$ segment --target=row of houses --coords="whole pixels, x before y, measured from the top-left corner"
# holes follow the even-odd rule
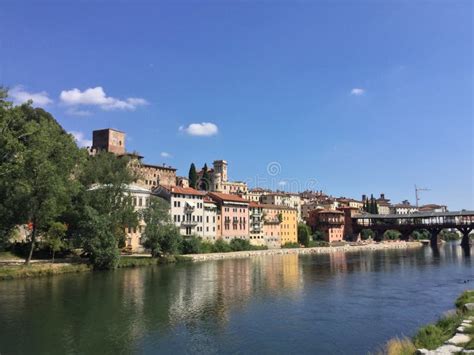
[[[132,202],[137,212],[147,207],[151,198],[155,197],[164,199],[169,203],[171,220],[179,229],[181,236],[197,236],[212,243],[218,240],[230,241],[237,238],[248,240],[253,245],[266,246],[270,248],[278,248],[287,243],[297,243],[297,210],[289,207],[251,202],[237,195],[214,192],[203,192],[190,187],[170,186],[158,186],[152,190],[136,185],[128,185],[127,192],[132,198]],[[142,252],[142,235],[145,225],[141,220],[137,228],[126,228],[126,248],[134,252]]]
[[[111,128],[93,131],[93,144],[90,148],[90,155],[102,150],[114,153],[120,157],[128,157],[130,161],[130,168],[134,170],[138,177],[136,183],[129,187],[129,192],[137,202],[136,209],[146,207],[143,201],[154,195],[164,199],[170,203],[170,212],[172,220],[179,228],[182,235],[196,235],[210,241],[222,240],[229,241],[235,238],[248,239],[253,245],[265,245],[272,248],[297,241],[297,222],[305,222],[313,228],[324,231],[328,242],[341,241],[347,232],[341,232],[340,225],[348,217],[344,213],[348,211],[350,215],[364,213],[364,202],[368,198],[363,194],[361,200],[344,197],[334,197],[319,191],[306,191],[299,193],[291,193],[260,188],[248,189],[247,184],[241,181],[233,181],[229,178],[227,161],[223,160],[215,160],[210,168],[197,171],[198,180],[195,188],[191,187],[187,177],[177,176],[176,169],[170,166],[145,163],[142,155],[127,152],[125,148],[125,133]],[[435,205],[413,206],[407,201],[392,205],[383,193],[375,200],[379,214],[405,214],[419,212],[445,212],[446,206]],[[143,225],[128,231],[129,238],[128,243],[133,250],[139,249]]]

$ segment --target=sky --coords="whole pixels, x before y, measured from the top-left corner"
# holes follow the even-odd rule
[[[290,191],[321,190],[333,195],[359,198],[363,194],[384,195],[395,203],[406,199],[415,204],[414,184],[431,190],[421,192],[420,204],[433,203],[447,204],[450,210],[474,209],[473,13],[473,1],[374,1],[269,1],[81,1],[3,0],[0,5],[0,84],[9,88],[11,99],[18,103],[32,98],[34,105],[48,109],[66,130],[74,134],[79,145],[90,145],[92,130],[110,127],[127,132],[126,149],[141,153],[149,163],[170,165],[178,169],[178,175],[187,176],[191,161],[200,167],[217,159],[227,159],[230,179],[245,181],[250,185]]]

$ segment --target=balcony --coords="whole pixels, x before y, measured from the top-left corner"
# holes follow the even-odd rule
[[[183,221],[182,223],[181,221],[181,226],[184,227],[194,227],[199,223],[196,221]]]
[[[190,205],[187,202],[184,207],[184,213],[193,213],[195,209],[195,207]]]

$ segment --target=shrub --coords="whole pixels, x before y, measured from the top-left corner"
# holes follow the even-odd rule
[[[238,239],[233,239],[230,243],[230,247],[232,250],[233,251],[245,251],[252,250],[252,247],[249,241],[244,239]]]
[[[325,239],[325,233],[321,231],[318,230],[317,232],[316,230],[312,237],[312,240],[315,241],[325,241],[326,237]]]
[[[181,243],[181,254],[196,254],[201,253],[202,246],[201,248],[201,246],[202,242],[200,238],[195,236],[190,236],[192,237],[184,237]]]
[[[298,243],[294,242],[289,242],[282,245],[282,248],[298,248],[301,246]]]
[[[222,240],[218,240],[214,243],[213,248],[213,252],[228,252],[232,251],[232,250],[229,244]]]
[[[310,241],[309,246],[310,247],[329,247],[330,244],[328,242],[324,241]]]

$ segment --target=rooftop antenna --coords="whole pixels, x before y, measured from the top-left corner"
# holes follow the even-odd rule
[[[417,209],[419,206],[419,202],[420,198],[419,196],[419,192],[424,191],[431,191],[430,189],[426,188],[417,187],[416,183],[415,185],[415,189],[416,205]]]

